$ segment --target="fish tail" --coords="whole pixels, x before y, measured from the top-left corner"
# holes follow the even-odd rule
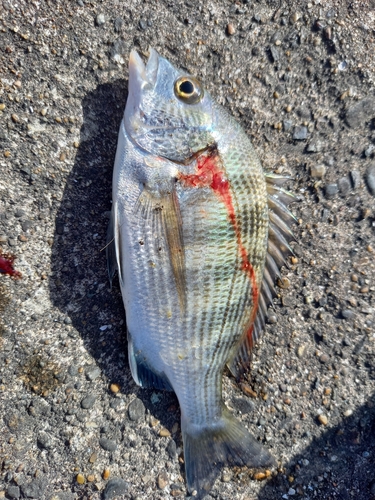
[[[196,491],[194,498],[198,500],[204,497],[211,489],[215,480],[223,466],[246,466],[252,468],[271,466],[276,464],[275,460],[267,450],[255,439],[241,423],[224,408],[221,418],[217,422],[202,429],[184,424],[182,419],[182,429],[187,487],[190,492]]]

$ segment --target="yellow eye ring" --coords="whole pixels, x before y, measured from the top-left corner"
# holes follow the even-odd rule
[[[185,103],[190,104],[195,104],[199,102],[203,98],[204,92],[202,87],[199,81],[192,77],[179,77],[175,82],[174,86],[174,90],[176,97]]]

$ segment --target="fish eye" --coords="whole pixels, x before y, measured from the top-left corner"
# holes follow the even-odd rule
[[[177,79],[174,85],[174,89],[176,97],[182,101],[188,104],[195,104],[199,102],[202,98],[204,93],[201,85],[199,81],[192,77],[181,77]]]

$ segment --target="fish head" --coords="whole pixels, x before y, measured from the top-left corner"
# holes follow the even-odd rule
[[[125,128],[133,143],[150,154],[167,158],[173,161],[185,161],[199,151],[213,144],[212,130],[213,126],[213,112],[211,96],[203,88],[200,82],[195,78],[176,68],[166,59],[160,56],[154,49],[150,49],[150,55],[146,66],[135,50],[131,52],[129,62],[129,92],[124,115]]]

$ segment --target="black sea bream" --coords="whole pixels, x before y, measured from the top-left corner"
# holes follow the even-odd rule
[[[135,382],[144,387],[173,390],[177,395],[181,409],[181,423],[188,490],[200,498],[210,490],[221,467],[227,464],[260,467],[272,465],[274,461],[270,454],[227,409],[222,400],[222,375],[226,364],[236,377],[248,366],[252,346],[262,331],[267,308],[274,294],[274,280],[290,251],[289,243],[293,236],[289,227],[294,218],[286,206],[294,197],[278,186],[284,179],[265,173],[246,134],[225,109],[215,103],[198,80],[177,69],[152,49],[146,66],[135,51],[131,52],[129,66],[129,94],[119,136],[113,178],[113,203],[108,252],[110,277],[118,270],[127,323],[130,366]]]

